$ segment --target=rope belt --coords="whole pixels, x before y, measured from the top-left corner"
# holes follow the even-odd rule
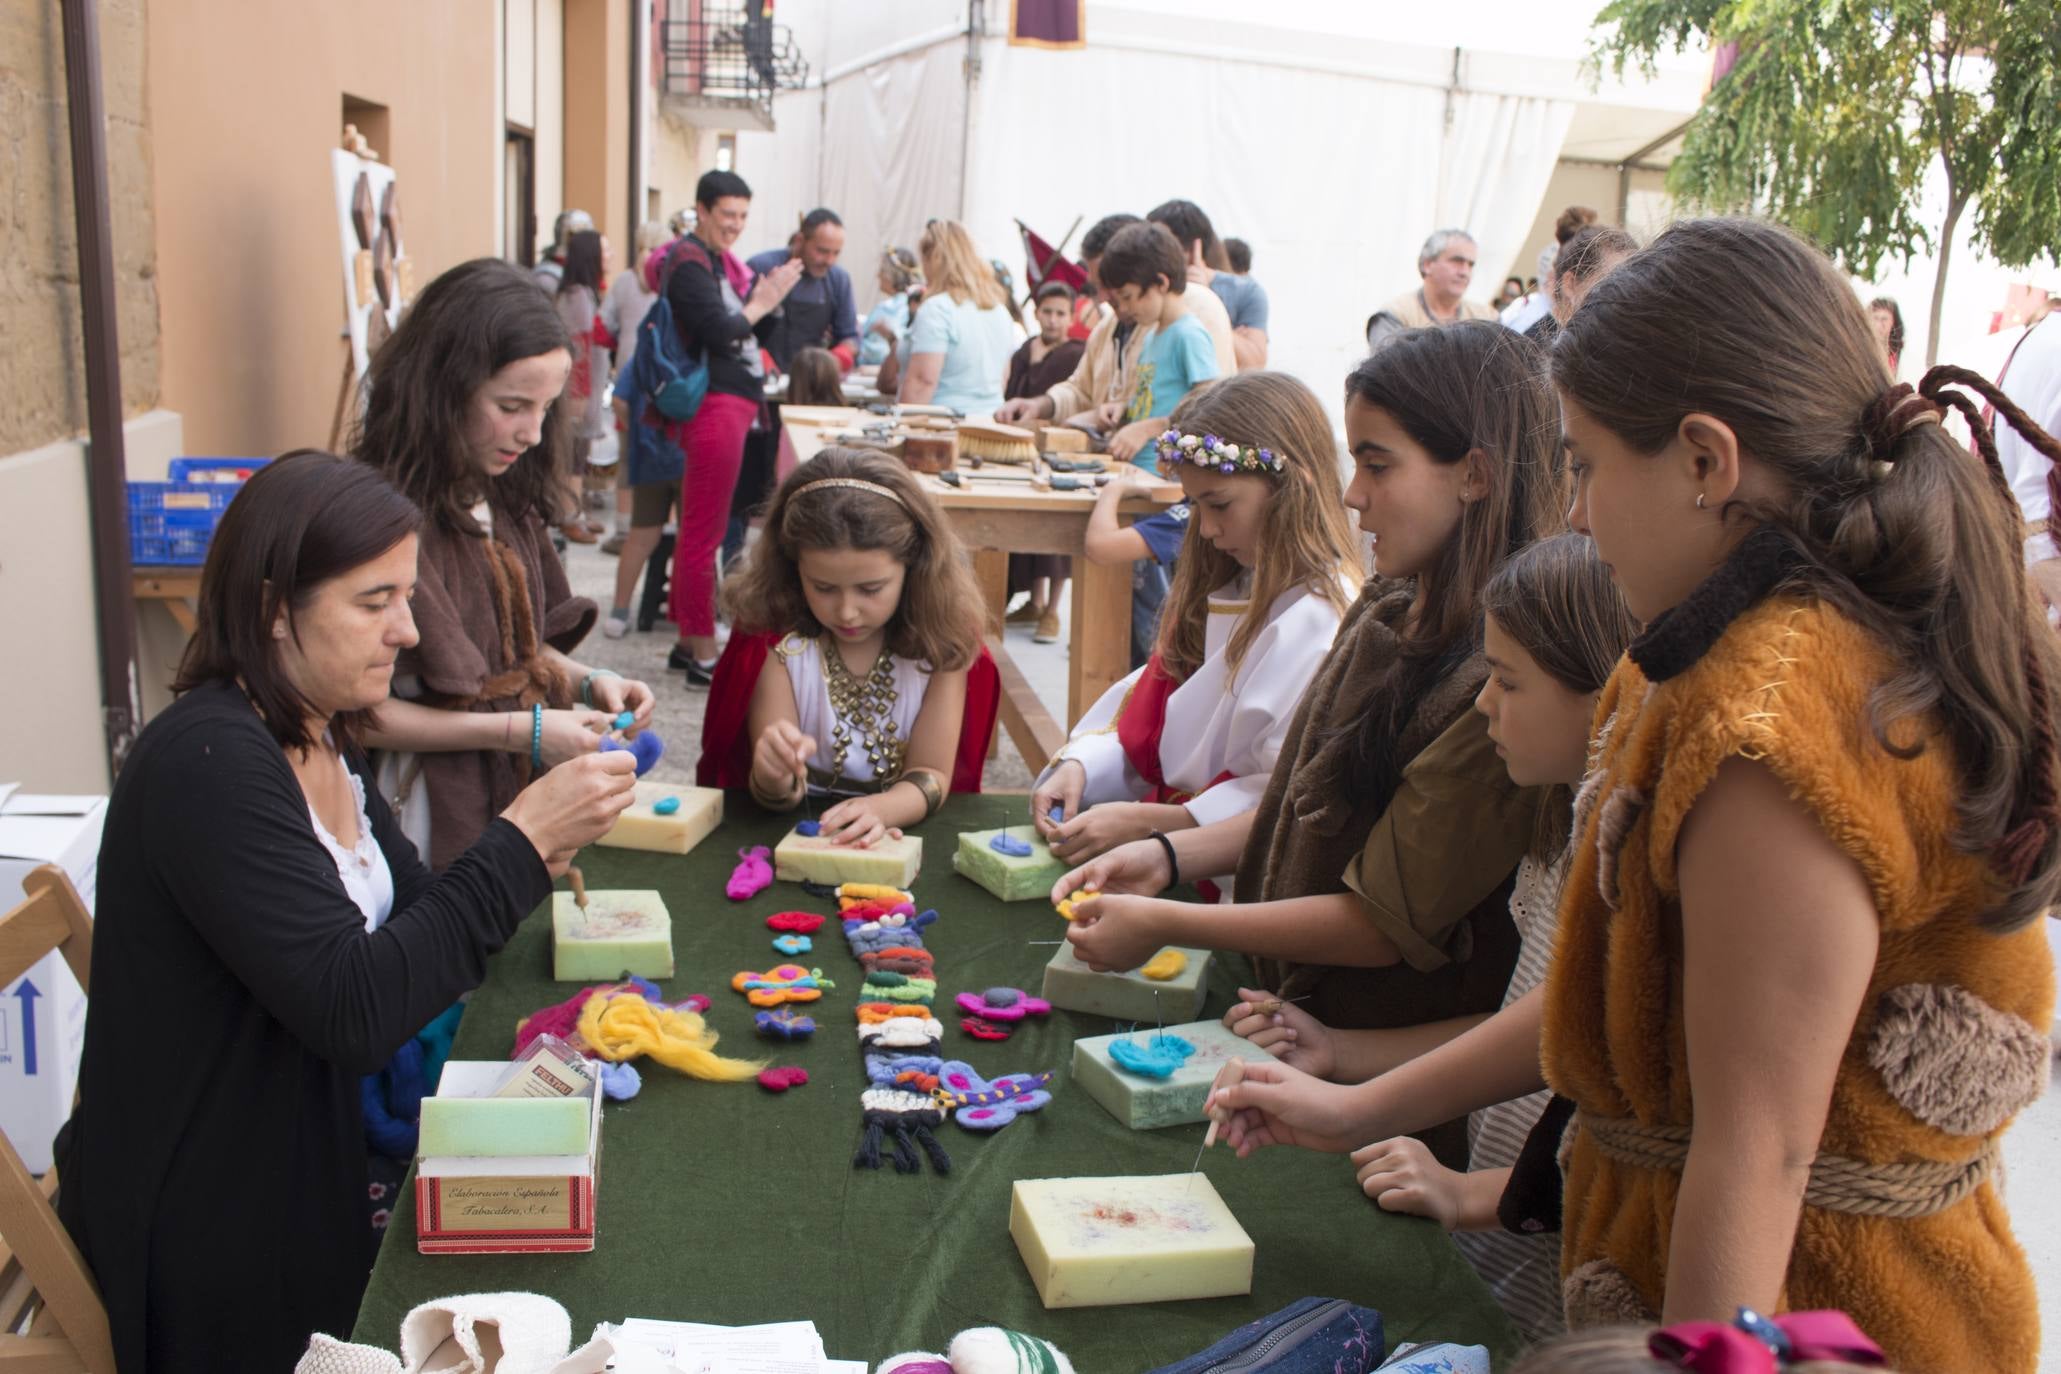
[[[1930,1161],[1875,1163],[1821,1152],[1811,1163],[1804,1201],[1808,1205],[1840,1213],[1915,1219],[1947,1210],[1973,1193],[1998,1165],[1998,1142],[1992,1137],[1972,1159],[1962,1162]],[[1691,1134],[1689,1127],[1643,1124],[1635,1120],[1600,1118],[1581,1111],[1576,1122],[1606,1158],[1637,1168],[1680,1172],[1686,1162]]]

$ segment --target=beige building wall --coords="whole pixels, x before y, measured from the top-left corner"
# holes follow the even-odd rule
[[[634,241],[636,223],[629,220],[630,55],[632,8],[621,0],[564,0],[564,109],[565,141],[564,192],[567,204],[588,210],[613,249],[615,265],[622,266]]]
[[[660,100],[654,96],[647,126],[648,145],[650,149],[648,190],[656,193],[660,220],[693,207],[695,185],[702,172],[714,166],[715,151],[721,132],[696,127],[663,112]]]
[[[365,0],[350,5],[272,4],[248,0],[150,0],[148,109],[155,143],[159,287],[163,322],[163,401],[183,415],[189,453],[250,456],[327,443],[345,358],[342,273],[329,154],[339,144],[346,96],[385,109],[360,125],[398,175],[405,247],[420,285],[461,260],[498,252],[500,219],[495,190],[501,145],[493,135],[499,46],[484,4]]]
[[[0,642],[24,654],[14,671],[0,675],[0,778],[39,791],[104,792],[110,785],[103,742],[86,452],[86,395],[62,26],[58,6],[45,0],[0,0],[0,233],[9,248],[0,258],[0,583]],[[151,183],[152,137],[145,98],[146,14],[143,0],[102,0],[100,38],[123,393],[131,464],[159,463],[167,424],[176,450],[176,418],[151,410],[158,393],[158,316]]]
[[[564,64],[564,0],[532,0],[535,12],[536,96],[535,173],[535,207],[538,218],[537,251],[541,257],[550,243],[553,224],[559,212],[570,205],[565,192],[566,132],[564,122],[565,81]],[[593,212],[597,207],[579,206]]]

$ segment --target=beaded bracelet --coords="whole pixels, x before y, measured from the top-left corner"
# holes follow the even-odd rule
[[[542,752],[543,706],[540,702],[531,707],[532,721],[531,762],[533,771],[541,771],[544,767]]]
[[[605,677],[621,678],[621,674],[612,669],[600,668],[591,671],[583,678],[579,693],[579,698],[582,705],[590,707],[594,705],[591,694],[592,683],[598,678]]]
[[[1149,838],[1158,842],[1163,849],[1170,869],[1170,880],[1169,887],[1178,886],[1181,880],[1179,864],[1175,849],[1169,837],[1157,829],[1150,831]]]

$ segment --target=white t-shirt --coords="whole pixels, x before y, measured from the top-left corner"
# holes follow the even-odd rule
[[[2031,326],[2009,359],[2000,384],[2004,393],[2049,434],[2061,434],[2061,321],[2051,316]],[[2050,520],[2052,514],[2047,481],[2052,462],[2018,434],[2000,415],[1992,421],[1999,460],[2029,526]],[[2027,565],[2057,557],[2057,547],[2051,530],[2029,535],[2024,546]]]
[[[810,769],[830,772],[829,750],[836,720],[824,671],[821,640],[790,635],[774,648],[787,672],[796,699],[799,729],[817,742],[817,751],[809,760]],[[891,657],[892,680],[896,695],[890,711],[897,737],[906,744],[911,738],[930,679],[915,663]],[[840,780],[863,783],[875,780],[863,735],[854,727],[845,754]],[[821,792],[812,775],[811,792]]]

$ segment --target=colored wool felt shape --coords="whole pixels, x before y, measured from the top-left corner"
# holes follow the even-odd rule
[[[793,934],[785,934],[774,938],[771,943],[775,951],[791,956],[812,952],[813,942],[808,936]]]
[[[834,893],[840,900],[841,904],[847,901],[857,902],[862,901],[883,900],[892,903],[914,903],[913,894],[888,884],[859,883],[849,882],[838,885]]]
[[[768,928],[777,932],[812,934],[821,928],[825,920],[822,915],[800,912],[783,912],[767,917],[765,923]]]
[[[992,1022],[1013,1022],[1033,1015],[1042,1016],[1051,1013],[1052,1004],[1044,999],[1030,996],[1018,988],[996,987],[981,993],[960,993],[954,1001],[964,1013]]]
[[[896,916],[912,916],[917,912],[913,902],[892,902],[881,900],[840,903],[840,918],[846,922],[873,920]]]
[[[1034,1112],[1050,1101],[1053,1095],[1046,1089],[1054,1074],[1003,1074],[990,1083],[963,1061],[948,1061],[938,1070],[939,1084],[933,1095],[940,1107],[953,1112],[955,1121],[966,1130],[998,1131],[1026,1113]]]
[[[620,983],[599,985],[582,990],[564,1001],[541,1009],[519,1020],[511,1059],[520,1058],[537,1037],[548,1033],[571,1044],[576,1036],[580,1012],[589,998],[597,993],[634,992],[656,1003],[663,1003],[663,997],[657,985],[642,977],[634,977]],[[706,1009],[707,1004],[704,998],[701,1006],[685,1008],[698,1012]]]
[[[910,951],[902,946],[860,956],[860,966],[868,971],[894,972],[920,977],[934,977],[933,963],[925,951]]]
[[[934,1054],[942,1035],[942,1025],[932,1017],[897,1015],[886,1019],[861,1025],[858,1032],[863,1050],[917,1050],[926,1046]]]
[[[896,972],[880,971],[867,974],[864,985],[864,995],[870,999],[929,1005],[933,1002],[936,990],[935,980],[927,977],[913,977]]]
[[[753,1006],[768,1007],[819,1000],[824,989],[835,988],[835,983],[822,978],[820,969],[809,969],[793,964],[781,964],[763,973],[752,971],[740,971],[730,980],[733,990],[743,993]]]
[[[1006,830],[989,841],[989,847],[996,852],[1013,857],[1028,857],[1032,852],[1032,847],[1028,840],[1009,834]]]
[[[777,1067],[762,1070],[755,1079],[762,1088],[777,1094],[786,1092],[790,1088],[804,1085],[810,1080],[806,1070],[796,1067]]]
[[[820,836],[821,823],[813,819],[798,821],[795,827],[795,832],[799,835],[810,837]]]
[[[663,740],[652,730],[644,730],[625,741],[620,741],[612,736],[603,736],[598,747],[599,752],[627,751],[633,755],[636,776],[643,777],[663,756],[665,748]]]
[[[625,1063],[611,1063],[605,1062],[600,1065],[599,1076],[603,1092],[608,1099],[620,1101],[634,1098],[641,1090],[641,1076],[633,1064]]]
[[[1059,902],[1055,909],[1062,918],[1070,922],[1076,919],[1075,908],[1077,904],[1098,896],[1098,892],[1087,890],[1076,890],[1067,898]]]
[[[934,1091],[940,1083],[939,1074],[945,1062],[936,1055],[877,1053],[867,1053],[862,1057],[868,1082],[877,1087],[897,1088],[928,1093]]]
[[[681,799],[676,795],[670,795],[661,798],[654,802],[652,808],[654,815],[663,816],[675,815],[680,809]]]
[[[770,847],[761,845],[738,850],[741,862],[734,868],[726,884],[726,896],[733,901],[748,900],[772,884],[773,876]]]
[[[817,1028],[813,1018],[785,1007],[757,1012],[754,1019],[755,1028],[760,1035],[770,1039],[795,1040],[810,1038]]]
[[[999,1042],[1009,1039],[1012,1033],[1012,1028],[1006,1025],[998,1024],[976,1016],[968,1016],[961,1019],[960,1027],[963,1032],[977,1039]]]
[[[891,1142],[893,1168],[902,1174],[920,1171],[919,1147],[938,1174],[950,1173],[951,1160],[934,1136],[933,1129],[942,1125],[944,1114],[929,1095],[896,1089],[870,1088],[862,1092],[864,1132],[861,1144],[854,1156],[855,1167],[880,1168],[882,1146]]]
[[[1188,962],[1187,955],[1177,948],[1162,949],[1137,970],[1143,977],[1157,981],[1165,981],[1177,977],[1186,967]]]
[[[698,1014],[657,1005],[634,993],[596,993],[589,996],[579,1017],[578,1033],[588,1052],[615,1063],[644,1055],[689,1076],[708,1081],[735,1082],[754,1076],[764,1065],[764,1060],[749,1061],[718,1056],[714,1051],[719,1038]]]
[[[882,1023],[892,1019],[903,1018],[931,1019],[933,1013],[927,1004],[904,1004],[882,1001],[861,1002],[856,1009],[856,1018],[862,1026]]]
[[[1162,1079],[1170,1077],[1195,1051],[1194,1045],[1183,1037],[1160,1034],[1143,1041],[1123,1040],[1110,1044],[1109,1057],[1123,1071],[1143,1077]]]

